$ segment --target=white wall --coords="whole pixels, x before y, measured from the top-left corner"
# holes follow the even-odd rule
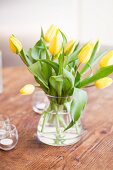
[[[95,39],[100,39],[103,44],[113,46],[113,0],[80,0],[80,12],[79,10],[80,18],[80,24],[79,28],[80,32],[79,34],[80,38],[82,41],[86,41],[90,39],[97,40]]]

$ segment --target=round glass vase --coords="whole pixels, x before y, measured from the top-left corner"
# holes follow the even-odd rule
[[[73,97],[59,97],[51,96],[47,95],[47,96],[49,100],[49,106],[46,111],[44,111],[38,123],[37,130],[37,136],[40,141],[46,144],[54,146],[64,146],[73,144],[78,142],[81,138],[83,134],[84,130],[82,126],[81,116],[72,127],[66,130],[66,129],[72,120],[70,112],[70,108]]]

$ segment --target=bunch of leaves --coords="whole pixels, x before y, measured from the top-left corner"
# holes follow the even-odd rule
[[[22,48],[21,54],[21,58],[26,65],[27,65],[28,69],[33,75],[37,83],[39,83],[41,88],[46,92],[44,93],[54,96],[60,97],[75,96],[75,97],[70,104],[70,110],[72,118],[72,120],[68,127],[65,129],[67,129],[74,125],[79,118],[87,102],[87,93],[81,89],[93,83],[101,78],[105,77],[109,75],[113,72],[113,65],[103,68],[98,69],[95,73],[90,75],[83,79],[83,75],[87,73],[90,70],[92,70],[92,68],[102,57],[106,52],[106,51],[100,54],[99,54],[98,50],[99,46],[99,41],[96,42],[93,49],[91,56],[89,60],[80,71],[78,70],[79,62],[78,55],[85,45],[81,47],[79,47],[79,43],[77,43],[73,51],[74,52],[69,55],[65,56],[64,51],[64,47],[67,42],[67,38],[66,37],[62,31],[60,31],[62,36],[63,41],[62,42],[62,49],[59,54],[58,53],[56,57],[55,55],[55,60],[53,60],[53,56],[50,54],[48,46],[44,39],[44,34],[42,29],[41,34],[41,36],[39,40],[35,45],[34,47],[29,49],[30,50],[26,53]],[[58,101],[60,105],[64,102],[62,100]]]

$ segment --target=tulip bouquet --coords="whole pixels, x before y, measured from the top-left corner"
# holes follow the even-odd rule
[[[56,26],[52,25],[45,34],[41,28],[41,34],[40,38],[33,48],[30,48],[28,52],[25,51],[20,41],[12,34],[9,40],[10,42],[10,48],[14,53],[18,54],[27,67],[34,77],[36,81],[38,86],[47,94],[50,101],[50,105],[44,113],[43,121],[41,131],[42,133],[51,110],[55,110],[54,119],[56,119],[56,131],[60,134],[59,124],[64,124],[64,131],[68,130],[76,125],[85,106],[87,102],[87,94],[85,90],[82,90],[82,88],[90,87],[94,86],[99,89],[102,89],[112,84],[113,80],[109,76],[113,71],[113,51],[107,52],[105,51],[99,54],[99,40],[96,43],[88,42],[84,46],[80,46],[78,42],[72,40],[68,42],[66,37],[64,33],[58,28]],[[67,109],[70,114],[70,121],[68,125],[65,125],[65,123],[59,115],[59,109],[63,104],[63,110]],[[29,84],[23,87],[19,92],[24,95],[30,94],[34,91],[35,87]],[[93,68],[99,61],[99,68],[94,72]],[[53,120],[53,117],[50,119]],[[70,96],[72,97],[70,100]]]

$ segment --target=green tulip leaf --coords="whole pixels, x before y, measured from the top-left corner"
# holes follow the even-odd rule
[[[40,49],[39,53],[40,52],[41,55],[41,52],[45,51],[46,55],[46,59],[50,59],[50,56],[45,42],[42,36],[41,36],[40,40],[36,43],[34,47],[36,47],[39,51]],[[44,58],[39,57],[42,59]]]
[[[71,114],[72,120],[68,126],[67,126],[65,130],[67,130],[76,124],[76,123],[79,119],[81,115],[82,114],[85,107],[87,103],[88,97],[86,92],[80,89],[76,88],[74,90],[73,97],[70,108],[70,112]]]
[[[58,58],[59,66],[59,74],[62,74],[63,72],[63,67],[64,59],[64,55],[62,54],[60,54]]]
[[[74,124],[73,119],[69,124],[64,130],[65,131],[69,129],[74,126],[75,122]]]
[[[46,93],[48,93],[49,88],[45,81],[43,81],[39,76],[35,77],[34,75],[34,77],[37,83],[39,83],[41,87],[44,91]]]
[[[51,76],[49,80],[50,84],[54,89],[55,90],[56,90],[58,96],[62,96],[62,91],[63,79],[62,75],[57,75],[59,76]]]
[[[63,69],[63,77],[68,79],[74,88],[74,79],[75,79],[71,72],[70,73],[67,69]]]
[[[78,49],[72,53],[68,58],[69,64],[73,62],[78,59],[77,57],[80,51],[80,49]]]
[[[42,81],[40,82],[43,83],[44,86],[48,89],[49,89],[48,85],[49,79],[52,73],[51,70],[50,66],[49,68],[48,65],[44,63],[43,64],[39,61],[37,61],[37,62],[33,64],[28,67],[29,71],[36,77],[40,80],[38,81]]]
[[[66,46],[67,40],[67,39],[64,33],[60,30],[61,36],[62,34],[63,42],[62,44],[64,48],[65,44]]]
[[[88,97],[86,91],[76,88],[74,90],[74,94],[73,95],[74,97],[71,104],[71,113],[73,121],[74,122],[76,122],[79,118],[85,106],[86,106]]]
[[[41,37],[44,38],[44,34],[42,26],[41,29]]]
[[[73,52],[75,52],[78,48],[79,46],[79,42],[78,42],[75,47]]]
[[[27,53],[27,55],[32,63],[32,64],[36,62],[36,61],[37,60],[33,59],[32,54],[32,49],[31,47]]]
[[[42,50],[38,49],[36,46],[32,48],[31,53],[32,58],[37,61],[40,57],[40,53],[41,51]]]
[[[93,49],[91,56],[89,60],[82,69],[80,73],[83,74],[89,69],[90,69],[91,66],[96,56],[97,51],[99,46],[99,41],[97,41]]]
[[[27,54],[24,49],[22,49],[19,54],[23,62],[28,66],[30,66],[32,63],[28,57]]]
[[[100,68],[93,76],[83,79],[80,83],[78,87],[79,88],[85,87],[86,86],[96,81],[109,75],[112,73],[113,73],[113,65],[105,67],[104,68]]]
[[[63,96],[68,96],[72,95],[73,90],[73,86],[69,79],[68,78],[64,78],[63,83],[63,87],[62,88],[63,92]]]
[[[75,87],[79,85],[81,76],[81,74],[77,71],[74,84],[75,84]]]
[[[52,67],[55,71],[57,75],[59,71],[59,65],[56,63],[50,60],[46,59],[40,59],[39,61],[43,62],[47,64],[48,64],[48,66]]]
[[[40,39],[44,48],[46,52],[46,59],[50,60],[50,55],[46,44],[43,38]]]

